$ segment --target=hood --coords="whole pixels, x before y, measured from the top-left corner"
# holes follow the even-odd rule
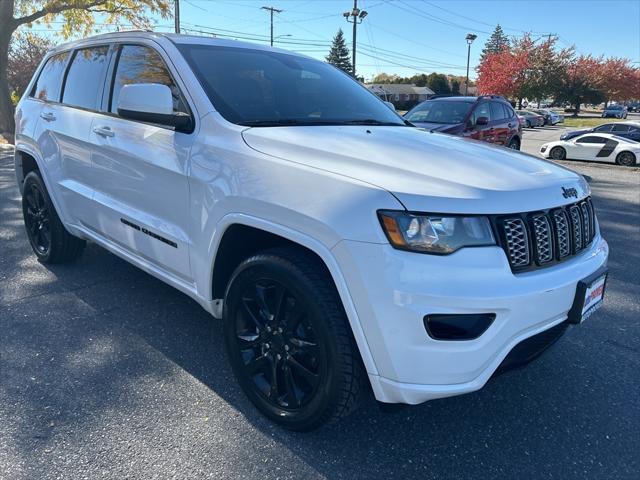
[[[308,126],[248,128],[241,134],[249,147],[266,154],[337,174],[347,176],[385,189],[393,194],[408,210],[443,213],[506,213],[523,212],[549,208],[573,202],[576,198],[564,198],[562,188],[575,188],[580,199],[588,194],[588,185],[582,177],[567,169],[550,162],[501,147],[409,127],[313,126]]]

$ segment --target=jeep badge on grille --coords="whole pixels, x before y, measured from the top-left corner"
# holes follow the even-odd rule
[[[578,197],[577,190],[574,188],[567,188],[561,187],[562,189],[563,194],[562,192],[564,198],[574,197],[576,198]]]

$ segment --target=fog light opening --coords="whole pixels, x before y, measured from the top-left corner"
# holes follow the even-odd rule
[[[423,320],[425,328],[429,336],[436,340],[472,340],[481,336],[490,326],[496,318],[496,313],[485,313],[481,314],[434,314],[426,315]]]

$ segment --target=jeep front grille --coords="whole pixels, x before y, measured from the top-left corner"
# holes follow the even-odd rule
[[[586,248],[591,242],[595,236],[595,214],[591,200],[588,198],[580,202],[557,208],[539,212],[533,212],[497,217],[495,223],[502,248],[504,249],[513,272],[520,272],[554,264],[572,257]]]

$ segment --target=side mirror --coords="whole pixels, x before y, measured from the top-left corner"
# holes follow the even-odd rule
[[[173,100],[171,90],[168,86],[160,84],[146,83],[124,85],[120,91],[117,108],[119,115],[129,119],[158,124],[172,126],[178,131],[184,131],[191,128],[191,117],[184,113],[173,113]]]
[[[395,105],[394,107],[393,103],[386,101],[382,102],[393,111],[395,112],[396,111],[395,109]]]
[[[481,116],[483,117],[477,117],[475,125],[478,126],[484,126],[488,125],[489,121],[488,117]]]

